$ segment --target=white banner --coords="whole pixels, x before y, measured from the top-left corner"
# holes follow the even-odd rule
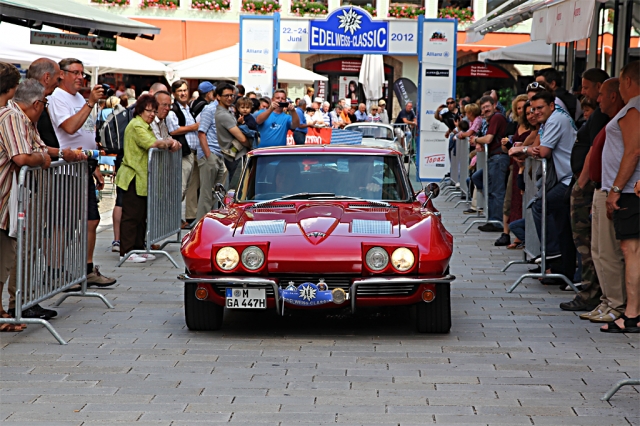
[[[417,162],[418,170],[418,179],[423,180],[440,180],[449,170],[448,142],[444,135],[448,129],[445,125],[434,118],[434,114],[438,106],[445,104],[448,97],[455,97],[456,47],[455,41],[456,33],[456,22],[445,20],[424,20],[422,31],[422,39],[418,41],[421,45],[419,87],[420,101],[418,106],[419,118],[419,141]]]
[[[274,88],[275,79],[274,72],[277,65],[277,53],[274,54],[276,48],[274,28],[275,23],[273,19],[255,19],[243,16],[241,20],[240,37],[240,50],[239,54],[240,60],[240,82],[245,88],[247,92],[253,91],[260,97],[264,96],[272,97]]]
[[[570,42],[589,38],[593,21],[593,15],[596,3],[592,0],[569,0],[547,8],[547,22],[546,41],[548,44],[555,43]]]

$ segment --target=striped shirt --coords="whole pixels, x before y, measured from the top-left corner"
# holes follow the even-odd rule
[[[11,173],[19,168],[12,162],[12,157],[23,154],[30,154],[40,152],[46,152],[46,147],[40,137],[35,124],[31,122],[18,105],[10,100],[7,106],[0,109],[0,229],[8,230],[9,220],[9,198],[13,179]]]

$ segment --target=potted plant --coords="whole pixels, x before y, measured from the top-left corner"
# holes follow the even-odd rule
[[[179,6],[179,0],[143,0],[140,6],[141,9],[156,8],[166,10],[176,10]]]
[[[424,15],[425,11],[424,7],[420,7],[412,4],[390,4],[387,17],[391,17],[405,19],[416,19],[420,15]]]
[[[191,6],[192,9],[203,11],[213,11],[224,12],[230,10],[230,0],[193,0]]]
[[[473,22],[474,18],[473,10],[469,8],[463,8],[448,7],[439,9],[438,13],[438,17],[442,19],[458,19],[458,23],[468,23]]]
[[[260,14],[268,14],[281,11],[281,6],[277,0],[243,0],[241,10],[241,12]]]
[[[298,16],[309,15],[325,15],[328,13],[328,9],[326,5],[321,3],[302,0],[303,1],[294,1],[291,6],[291,13],[292,13]]]

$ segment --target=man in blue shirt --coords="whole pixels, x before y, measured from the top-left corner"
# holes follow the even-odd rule
[[[300,127],[300,122],[298,114],[287,114],[285,110],[291,112],[294,110],[294,105],[286,101],[286,94],[284,90],[279,89],[274,92],[272,102],[268,109],[260,111],[256,119],[261,137],[260,147],[285,146],[288,130],[293,130]]]
[[[305,112],[306,108],[306,101],[302,98],[295,109],[300,123],[298,128],[295,129],[293,133],[293,138],[296,145],[304,145],[306,140],[306,136],[308,131],[308,126],[304,112]]]
[[[203,216],[214,208],[215,202],[212,190],[217,183],[225,183],[227,172],[218,141],[215,118],[215,114],[218,104],[217,97],[215,91],[211,91],[214,93],[212,102],[205,106],[200,113],[200,119],[198,131],[199,144],[197,148],[197,157],[200,179],[201,188],[209,190],[201,190],[198,202],[196,220],[200,220]]]
[[[359,110],[355,112],[356,120],[358,122],[366,122],[367,118],[366,106],[364,103],[360,103],[358,109]]]

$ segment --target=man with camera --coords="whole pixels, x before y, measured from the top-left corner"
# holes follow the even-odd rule
[[[95,85],[86,100],[79,92],[84,86],[85,80],[83,63],[79,60],[74,58],[60,60],[59,65],[62,75],[60,83],[49,98],[49,113],[53,127],[61,149],[71,149],[96,150],[96,124],[92,113],[97,102],[105,96],[103,85]],[[102,189],[104,185],[104,180],[99,170],[97,160],[89,159],[88,191],[88,234],[87,257],[87,285],[102,287],[113,285],[117,280],[103,276],[93,264],[93,255],[96,239],[96,233],[100,218],[95,188]]]
[[[261,137],[260,147],[281,146],[286,145],[287,134],[288,130],[294,130],[300,126],[298,114],[286,114],[294,110],[294,105],[286,101],[286,92],[280,89],[275,91],[271,105],[266,109],[260,111],[256,119]]]

